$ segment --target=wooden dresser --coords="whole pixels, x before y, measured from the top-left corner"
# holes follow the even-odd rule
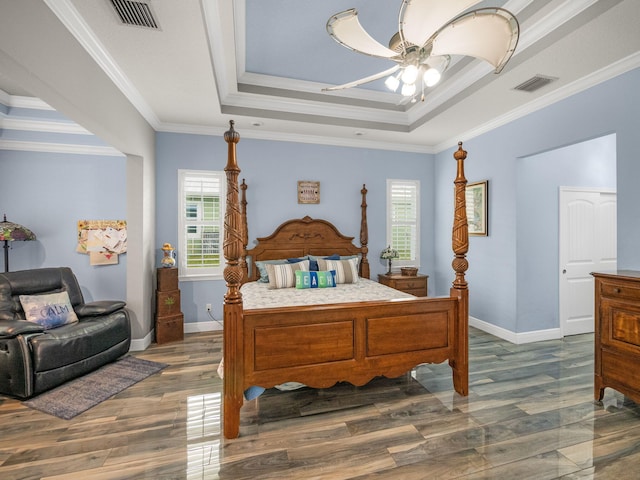
[[[383,284],[395,289],[420,297],[426,297],[428,289],[428,276],[420,274],[416,276],[406,276],[399,274],[395,274],[379,274],[378,279],[379,283]]]
[[[619,270],[614,273],[593,273],[595,280],[595,360],[594,393],[596,400],[602,400],[606,386],[613,388],[640,404],[640,271]]]
[[[168,268],[164,267],[157,270],[156,311],[156,322],[155,326],[156,342],[159,344],[183,339],[183,315],[181,311],[180,293],[178,281],[178,268]]]

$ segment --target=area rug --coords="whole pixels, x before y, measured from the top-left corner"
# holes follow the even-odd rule
[[[127,356],[94,371],[21,403],[29,407],[62,419],[69,420],[104,401],[131,386],[167,367],[168,365],[131,356]]]

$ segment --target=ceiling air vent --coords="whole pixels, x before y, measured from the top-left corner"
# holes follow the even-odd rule
[[[541,88],[558,79],[557,77],[551,77],[540,75],[535,75],[535,76],[516,86],[514,90],[527,92],[531,93]]]
[[[157,22],[153,16],[151,8],[148,3],[128,0],[111,0],[112,4],[123,24],[148,28],[157,29],[159,28]]]

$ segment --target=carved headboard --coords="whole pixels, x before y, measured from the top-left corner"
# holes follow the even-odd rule
[[[296,258],[308,255],[325,256],[334,254],[345,255],[362,255],[359,264],[359,275],[364,278],[369,278],[369,265],[367,256],[368,250],[367,244],[368,238],[366,212],[366,189],[364,185],[361,191],[362,200],[360,238],[361,246],[357,246],[353,244],[354,237],[344,236],[331,222],[320,219],[314,219],[308,216],[301,219],[294,219],[281,223],[270,236],[257,238],[255,247],[249,250],[245,249],[245,253],[240,263],[245,272],[244,277],[245,281],[251,281],[259,279],[259,273],[255,265],[255,261]],[[243,180],[242,188],[242,206],[243,222],[246,222],[246,201],[245,194],[247,187]]]

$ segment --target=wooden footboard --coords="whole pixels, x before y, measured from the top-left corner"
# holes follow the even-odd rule
[[[297,381],[316,388],[327,388],[342,380],[357,385],[364,385],[376,376],[396,377],[423,363],[440,363],[448,359],[453,367],[455,390],[462,395],[468,394],[468,377],[466,357],[466,336],[458,333],[466,331],[466,318],[462,315],[458,299],[449,297],[435,298],[422,298],[407,300],[254,310],[243,312],[241,321],[242,333],[234,335],[237,340],[236,344],[225,344],[225,355],[234,358],[234,369],[242,380],[230,382],[231,391],[225,390],[225,402],[230,398],[242,399],[243,391],[254,384],[267,388],[289,381]],[[234,438],[238,435],[241,401],[224,405],[225,437]]]
[[[244,337],[243,346],[245,387],[259,385],[268,388],[287,381],[297,381],[312,387],[326,388],[340,381],[347,381],[355,385],[363,385],[376,376],[397,377],[418,364],[429,362],[442,362],[454,356],[457,302],[451,298],[411,300],[399,302],[375,302],[275,309],[244,312]]]
[[[307,255],[358,254],[361,260],[361,276],[368,278],[366,215],[366,188],[362,188],[361,248],[356,247],[329,222],[305,218],[284,222],[271,236],[259,239],[256,247],[247,252],[246,217],[241,211],[238,199],[238,168],[235,150],[240,136],[232,128],[224,135],[229,147],[227,171],[227,209],[225,215],[224,255],[227,262],[224,275],[228,288],[224,305],[224,369],[223,428],[226,439],[238,437],[244,389],[254,385],[268,388],[289,381],[297,381],[316,388],[329,387],[342,380],[361,386],[376,376],[396,377],[423,363],[439,363],[448,360],[452,369],[454,389],[461,395],[468,395],[468,293],[466,280],[468,240],[463,163],[467,153],[460,147],[454,156],[458,164],[455,191],[453,242],[454,259],[452,265],[455,275],[449,297],[411,299],[260,309],[244,311],[240,285],[249,278],[257,278],[254,261]],[[243,181],[242,211],[246,211],[245,186]],[[250,277],[245,256],[252,256]]]

